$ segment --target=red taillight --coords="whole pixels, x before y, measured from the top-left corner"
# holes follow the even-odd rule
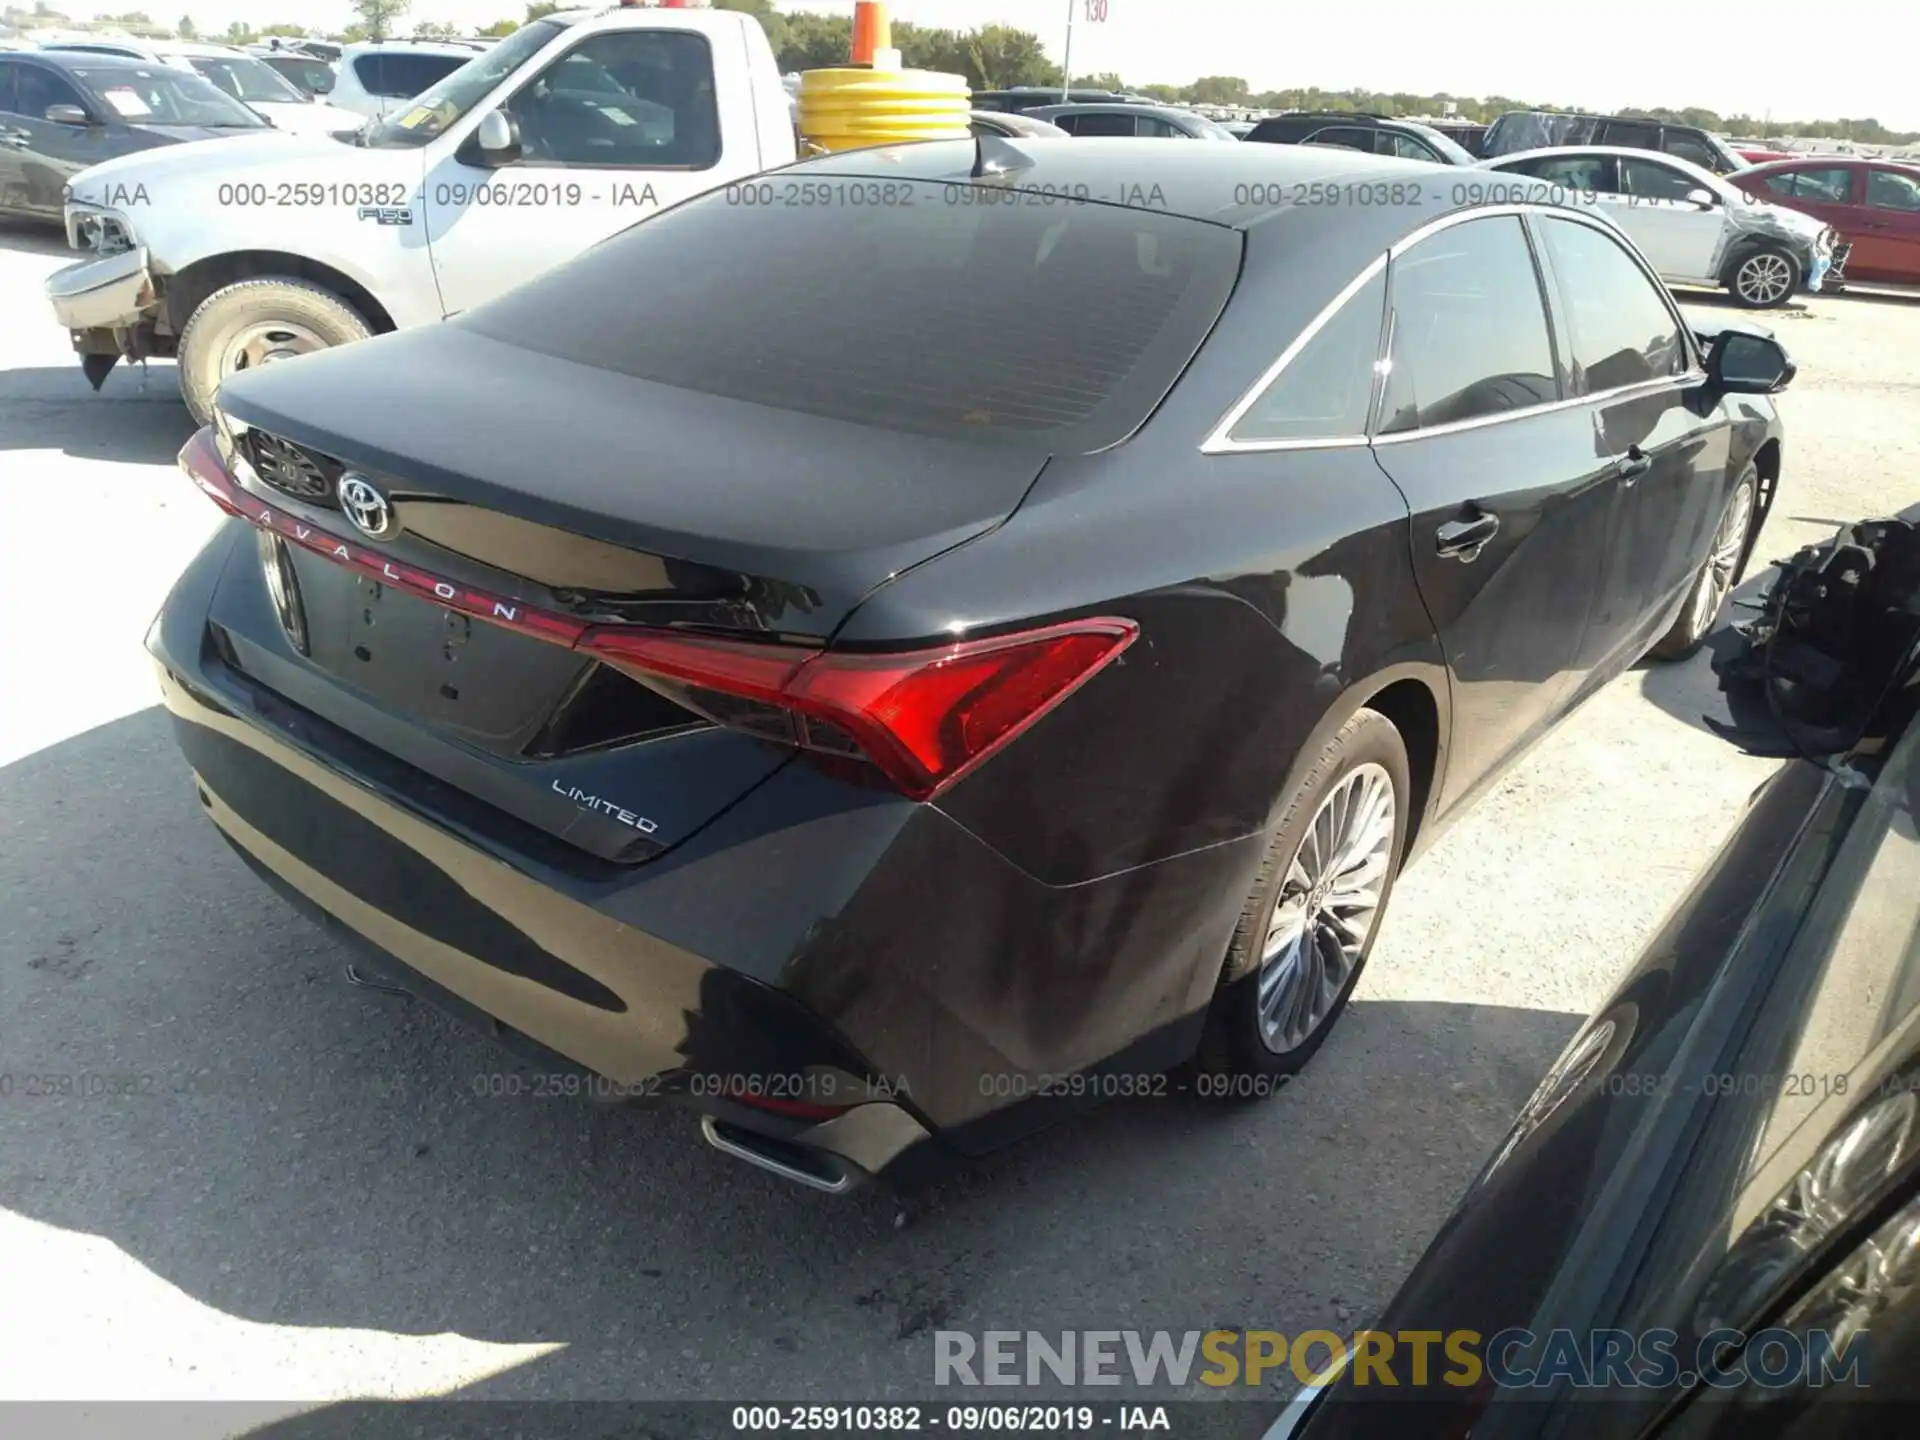
[[[898,790],[916,800],[930,800],[1020,734],[1124,651],[1139,634],[1134,620],[1103,617],[910,652],[844,653],[714,639],[635,627],[595,626],[397,562],[387,554],[281,511],[240,488],[223,461],[211,427],[194,434],[179,454],[180,467],[222,508],[334,562],[466,614],[551,642],[583,650],[633,675],[680,687],[679,700],[724,725],[828,756],[871,762]]]
[[[641,678],[663,678],[691,688],[690,701],[720,721],[833,756],[857,755],[874,763],[905,795],[923,801],[940,793],[1026,729],[1124,651],[1139,633],[1135,621],[1099,618],[917,651],[881,654],[807,651],[600,627],[583,636],[580,647]],[[729,713],[728,706],[702,702],[699,691],[752,702],[752,714]]]
[[[178,456],[178,463],[187,475],[218,505],[230,515],[244,514],[235,497],[234,485],[218,449],[213,427],[206,426],[197,431],[185,444]]]

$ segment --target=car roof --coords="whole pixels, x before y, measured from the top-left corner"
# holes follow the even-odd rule
[[[156,53],[180,55],[201,58],[232,58],[247,55],[246,51],[236,47],[226,45],[174,40],[152,42],[151,47]]]
[[[354,43],[343,48],[342,58],[359,56],[371,53],[396,53],[441,55],[471,58],[478,53],[472,47],[437,41],[369,41]]]
[[[1023,189],[1087,197],[1237,229],[1251,229],[1276,215],[1312,213],[1323,228],[1342,222],[1365,228],[1365,236],[1403,234],[1439,212],[1421,204],[1389,205],[1286,204],[1292,186],[1312,183],[1425,182],[1428,198],[1444,204],[1460,174],[1458,166],[1377,156],[1337,147],[1223,145],[1199,147],[1147,146],[1130,137],[1078,137],[1069,145],[995,138],[985,141],[934,141],[850,151],[801,161],[787,171],[956,183],[969,182],[977,161],[986,159],[992,179]]]
[[[1033,107],[1024,113],[1041,115],[1056,114],[1104,113],[1145,115],[1157,118],[1170,114],[1192,114],[1176,107],[1128,102],[1092,101]]]
[[[1415,123],[1398,118],[1364,112],[1321,111],[1294,111],[1266,117],[1255,123],[1307,122],[1334,121],[1351,124],[1363,128]]]
[[[1558,118],[1627,122],[1653,125],[1705,134],[1712,134],[1704,127],[1681,121],[1606,112],[1560,111],[1533,109],[1519,107],[1502,113],[1493,124],[1510,116],[1547,116]]]
[[[1755,164],[1735,173],[1739,176],[1784,172],[1808,168],[1833,168],[1851,166],[1891,169],[1908,174],[1920,174],[1920,161],[1847,154],[1823,154],[1810,152],[1786,156],[1780,159]]]
[[[994,123],[1011,123],[1017,128],[1022,122],[1038,127],[1038,133],[1027,138],[1052,138],[1050,131],[1065,137],[1066,132],[1045,119],[1031,112],[1013,112],[990,110],[972,110],[969,119]]]
[[[44,42],[36,48],[43,52],[72,53],[115,54],[127,52],[144,55],[151,52],[152,47],[144,43],[128,39],[105,38],[101,39],[53,41]]]
[[[38,59],[60,70],[89,69],[122,69],[151,71],[156,68],[156,62],[148,58],[100,52],[68,51],[40,49],[30,51],[4,52],[5,58]],[[163,65],[162,69],[173,69]]]
[[[1547,156],[1594,156],[1659,161],[1691,173],[1703,176],[1717,184],[1726,184],[1727,177],[1717,175],[1696,163],[1666,152],[1634,147],[1586,145],[1550,146],[1501,154],[1478,162],[1485,168],[1502,168],[1516,161]]]

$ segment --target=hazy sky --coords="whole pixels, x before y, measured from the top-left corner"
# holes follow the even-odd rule
[[[1073,71],[1119,71],[1129,83],[1187,82],[1204,74],[1239,74],[1257,90],[1298,86],[1509,96],[1596,108],[1700,104],[1721,112],[1805,119],[1871,116],[1896,129],[1920,130],[1920,7],[1911,0],[1875,0],[1847,8],[1836,32],[1824,8],[1740,0],[1607,0],[1580,6],[1557,0],[1371,0],[1361,7],[1283,0],[1107,0],[1108,21],[1074,26]],[[1036,31],[1059,59],[1069,0],[894,0],[891,16],[918,24],[962,28],[997,21]],[[352,17],[346,0],[150,0],[170,24],[181,4],[203,30],[223,29],[235,19],[344,27]],[[524,0],[414,0],[409,18],[477,26],[524,11]],[[58,7],[71,14],[125,11],[149,0],[71,0]],[[781,9],[852,13],[851,0],[782,0]]]

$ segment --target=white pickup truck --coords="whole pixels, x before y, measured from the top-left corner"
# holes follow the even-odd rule
[[[271,135],[182,144],[106,162],[76,175],[65,196],[68,245],[92,255],[48,278],[47,294],[97,390],[118,360],[176,355],[185,403],[204,422],[222,379],[237,370],[458,314],[663,208],[798,157],[787,96],[770,42],[754,18],[734,11],[622,7],[556,13],[526,25],[388,117],[345,137]]]

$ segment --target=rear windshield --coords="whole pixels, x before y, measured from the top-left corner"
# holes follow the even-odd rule
[[[1019,440],[1043,433],[1057,450],[1093,450],[1124,439],[1150,414],[1192,357],[1227,301],[1238,272],[1242,240],[1234,230],[1157,211],[1065,201],[1035,190],[848,177],[803,170],[731,186],[641,223],[455,321],[492,338],[578,363],[700,392],[914,433]]]
[[[405,99],[418,95],[466,64],[471,57],[453,56],[431,53],[393,52],[377,52],[357,56],[353,62],[356,76],[367,93],[375,97]]]

